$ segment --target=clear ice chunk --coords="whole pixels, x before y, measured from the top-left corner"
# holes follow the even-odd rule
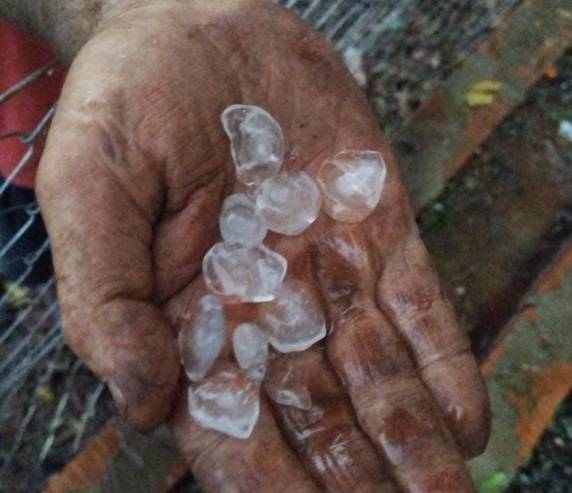
[[[260,318],[260,324],[267,335],[270,343],[278,352],[286,353],[304,351],[326,336],[326,324],[321,306],[311,291],[302,282],[287,281],[277,293],[275,299],[271,302],[261,305]]]
[[[234,354],[238,364],[252,380],[257,381],[263,380],[266,372],[269,348],[267,338],[257,325],[249,323],[243,323],[236,328],[233,334],[233,344]]]
[[[323,196],[324,208],[327,214],[337,221],[349,223],[357,223],[366,219],[376,208],[381,198],[387,172],[386,166],[382,156],[379,152],[371,151],[357,151],[349,150],[340,153],[323,164],[317,177]]]
[[[229,243],[223,242],[215,245],[203,259],[203,273],[207,287],[212,293],[228,297],[228,302],[264,302],[273,300],[276,293],[282,284],[287,270],[287,262],[285,258],[263,245],[247,246],[237,243]]]
[[[364,62],[364,51],[354,46],[349,46],[342,54],[345,63],[348,69],[360,87],[366,88],[368,84],[368,78]]]
[[[321,205],[321,193],[315,181],[306,172],[292,172],[290,173],[282,173],[263,182],[256,190],[256,211],[270,230],[285,235],[294,236],[300,234],[314,223],[318,216]]]
[[[259,384],[250,381],[238,372],[233,370],[228,370],[212,376],[196,386],[189,387],[188,400],[190,414],[200,426],[218,431],[232,437],[243,439],[249,438],[253,431],[259,416],[260,410]]]
[[[281,127],[269,113],[260,107],[244,105],[231,105],[222,113],[221,120],[225,131],[230,140],[232,157],[235,164],[237,179],[246,185],[256,185],[278,173],[284,159],[285,149],[284,137]]]
[[[224,308],[221,302],[216,296],[206,295],[199,300],[195,314],[190,324],[181,330],[178,337],[181,358],[189,380],[197,382],[204,378],[212,366],[221,351],[224,342],[225,330]]]
[[[266,393],[271,400],[278,404],[306,411],[310,410],[312,407],[312,401],[309,392],[305,389],[292,389],[282,388],[271,384],[266,386]]]
[[[271,372],[266,380],[264,388],[266,393],[271,400],[282,405],[308,411],[312,408],[312,401],[310,393],[307,386],[308,377],[307,368],[303,365],[299,365],[295,360],[290,362],[287,366],[281,365],[271,367]]]
[[[227,197],[223,204],[219,219],[220,230],[223,238],[226,242],[237,242],[246,245],[254,245],[262,243],[267,233],[267,229],[256,213],[254,201],[244,194],[234,194]]]

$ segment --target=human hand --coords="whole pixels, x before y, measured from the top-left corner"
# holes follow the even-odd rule
[[[323,40],[292,15],[265,1],[168,1],[136,3],[105,22],[77,56],[68,75],[37,178],[37,192],[52,243],[66,337],[73,350],[109,385],[121,414],[142,431],[153,427],[167,418],[192,471],[206,491],[383,491],[456,492],[473,491],[462,459],[483,451],[488,435],[487,399],[478,369],[429,263],[393,158],[364,99],[340,61]],[[316,223],[299,237],[269,235],[266,244],[289,259],[289,275],[303,282],[322,299],[332,326],[327,340],[302,353],[272,357],[267,386],[291,368],[311,395],[313,409],[303,411],[263,401],[260,419],[251,438],[242,442],[199,427],[189,416],[175,335],[187,322],[205,288],[200,270],[202,257],[218,239],[218,214],[225,195],[243,189],[235,181],[228,143],[218,120],[223,109],[234,103],[254,104],[269,110],[281,124],[291,151],[284,166],[313,174],[324,160],[346,149],[379,150],[387,160],[388,176],[381,204],[365,222],[353,226],[335,222],[322,213]],[[229,330],[253,315],[245,305],[227,309]],[[227,349],[220,359],[232,361]]]

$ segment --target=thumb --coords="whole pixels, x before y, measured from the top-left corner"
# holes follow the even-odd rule
[[[51,242],[65,335],[70,346],[100,378],[108,383],[120,414],[140,430],[152,428],[161,422],[169,413],[180,366],[173,331],[160,309],[153,303],[154,281],[152,256],[153,225],[157,219],[163,194],[157,169],[122,136],[111,112],[70,110],[62,103],[53,123],[37,177],[36,190]]]

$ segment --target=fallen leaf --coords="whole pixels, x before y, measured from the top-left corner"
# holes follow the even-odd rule
[[[502,84],[500,82],[492,80],[482,80],[471,85],[465,95],[465,102],[470,107],[476,107],[485,106],[493,104],[497,93],[502,88]]]
[[[52,390],[48,385],[42,384],[38,386],[37,386],[35,390],[35,394],[37,398],[44,402],[49,403],[53,402],[55,400],[55,396]]]
[[[495,97],[491,94],[474,92],[476,93],[468,92],[470,93],[466,93],[465,98],[466,103],[471,107],[475,107],[491,105],[494,101]]]
[[[30,300],[29,296],[31,291],[28,288],[19,286],[9,281],[5,281],[3,286],[6,293],[7,303],[15,308],[20,308],[28,304]]]
[[[549,79],[556,79],[558,75],[557,69],[553,66],[551,66],[546,69],[545,74]]]
[[[469,89],[469,92],[489,93],[493,93],[497,92],[501,89],[502,85],[500,82],[492,80],[483,80],[473,84]]]
[[[481,493],[499,493],[505,489],[509,482],[509,479],[506,473],[500,471],[490,475],[482,480],[478,486],[477,490]]]

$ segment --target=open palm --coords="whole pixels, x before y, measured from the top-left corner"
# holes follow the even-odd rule
[[[379,492],[383,491],[458,492],[473,491],[462,458],[480,453],[488,438],[488,404],[475,361],[431,269],[393,159],[364,98],[341,63],[322,38],[288,12],[265,1],[189,1],[167,0],[125,10],[102,27],[77,56],[69,73],[40,168],[37,189],[52,243],[66,337],[71,347],[109,385],[121,413],[140,429],[149,429],[167,418],[192,470],[206,491],[340,491]],[[235,103],[259,105],[272,113],[281,124],[289,147],[284,168],[314,173],[325,159],[347,149],[380,150],[388,165],[388,176],[381,204],[365,222],[353,226],[335,222],[322,213],[314,225],[299,237],[269,235],[266,243],[288,259],[290,277],[306,284],[323,303],[330,325],[329,337],[306,352],[271,357],[267,387],[288,372],[310,393],[312,407],[308,412],[263,400],[260,419],[250,440],[240,441],[199,427],[188,414],[175,334],[189,322],[198,299],[205,293],[200,261],[219,237],[218,216],[224,196],[244,189],[235,179],[228,142],[218,119],[223,109]],[[251,306],[232,306],[227,313],[229,332],[241,321],[252,319]],[[220,359],[234,365],[228,346]]]

